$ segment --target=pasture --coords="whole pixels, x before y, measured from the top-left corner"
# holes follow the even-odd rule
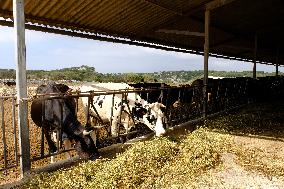
[[[149,141],[135,143],[128,148],[122,148],[120,152],[113,158],[104,156],[95,161],[84,162],[74,167],[62,169],[51,173],[44,173],[37,175],[28,183],[18,188],[210,188],[281,188],[284,184],[284,153],[283,146],[284,142],[283,138],[284,134],[284,101],[279,102],[261,103],[247,106],[243,109],[211,119],[203,124],[196,124],[196,130],[191,133],[183,130],[177,133],[171,133],[166,137],[160,139],[156,138]]]

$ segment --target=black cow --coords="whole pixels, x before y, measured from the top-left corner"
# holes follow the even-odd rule
[[[34,122],[37,126],[42,127],[47,141],[49,146],[49,149],[52,153],[57,151],[57,147],[51,139],[51,132],[62,129],[61,130],[63,134],[67,135],[68,139],[75,141],[75,148],[79,156],[83,158],[89,158],[94,159],[97,155],[97,149],[95,145],[95,141],[90,137],[90,132],[86,132],[86,128],[81,125],[81,123],[77,119],[75,108],[76,110],[76,103],[74,99],[70,98],[43,99],[41,96],[32,102],[31,109],[31,117]],[[36,91],[37,94],[45,94],[56,93],[61,94],[67,92],[69,89],[69,87],[63,84],[49,83],[51,84],[43,85],[39,86]]]
[[[5,80],[4,85],[11,86],[15,86],[16,84],[16,82],[14,81],[6,81]]]

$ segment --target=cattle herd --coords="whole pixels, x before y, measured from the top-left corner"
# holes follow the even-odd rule
[[[35,93],[30,108],[30,115],[35,125],[42,129],[46,141],[49,148],[49,154],[40,157],[51,156],[54,162],[53,154],[62,151],[67,151],[73,146],[80,158],[88,158],[95,159],[98,155],[98,148],[110,145],[114,143],[123,142],[134,137],[140,136],[150,132],[154,132],[156,136],[163,136],[168,128],[176,125],[203,116],[203,79],[197,79],[190,85],[172,86],[162,83],[93,83],[87,83],[82,85],[75,90],[64,84],[58,84],[53,82],[35,87]],[[208,113],[211,114],[244,104],[260,101],[276,100],[284,97],[284,76],[268,77],[254,79],[246,77],[233,78],[211,79],[208,80],[207,90],[208,94],[206,99],[208,104]],[[86,121],[83,125],[77,114],[79,101],[82,105]],[[102,130],[106,136],[101,136]]]

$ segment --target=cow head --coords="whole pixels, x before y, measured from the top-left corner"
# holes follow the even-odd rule
[[[78,135],[81,136],[81,139],[77,140],[75,146],[76,149],[78,153],[79,157],[83,158],[87,158],[94,159],[97,157],[98,153],[96,145],[96,133],[94,129],[87,126],[85,126],[84,129],[81,134]]]
[[[142,122],[152,130],[156,133],[156,136],[163,136],[161,135],[165,134],[165,129],[163,124],[163,120],[165,117],[164,113],[165,107],[163,104],[156,102],[155,103],[147,104],[143,106],[140,104],[136,104],[135,108],[133,108],[133,113],[135,118],[142,119]]]

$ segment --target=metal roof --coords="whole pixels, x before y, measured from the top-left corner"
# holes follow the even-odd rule
[[[249,61],[254,60],[255,35],[257,35],[257,61],[260,63],[274,64],[278,53],[279,65],[284,65],[283,47],[284,39],[283,31],[284,27],[284,4],[283,0],[174,0],[64,0],[25,0],[25,8],[26,28],[41,31],[100,40],[124,43],[178,51],[199,54],[203,54],[204,36],[204,13],[206,6],[215,2],[223,3],[224,5],[212,10],[210,21],[210,56]],[[0,17],[6,18],[0,21],[0,25],[13,26],[13,0],[0,0]]]

